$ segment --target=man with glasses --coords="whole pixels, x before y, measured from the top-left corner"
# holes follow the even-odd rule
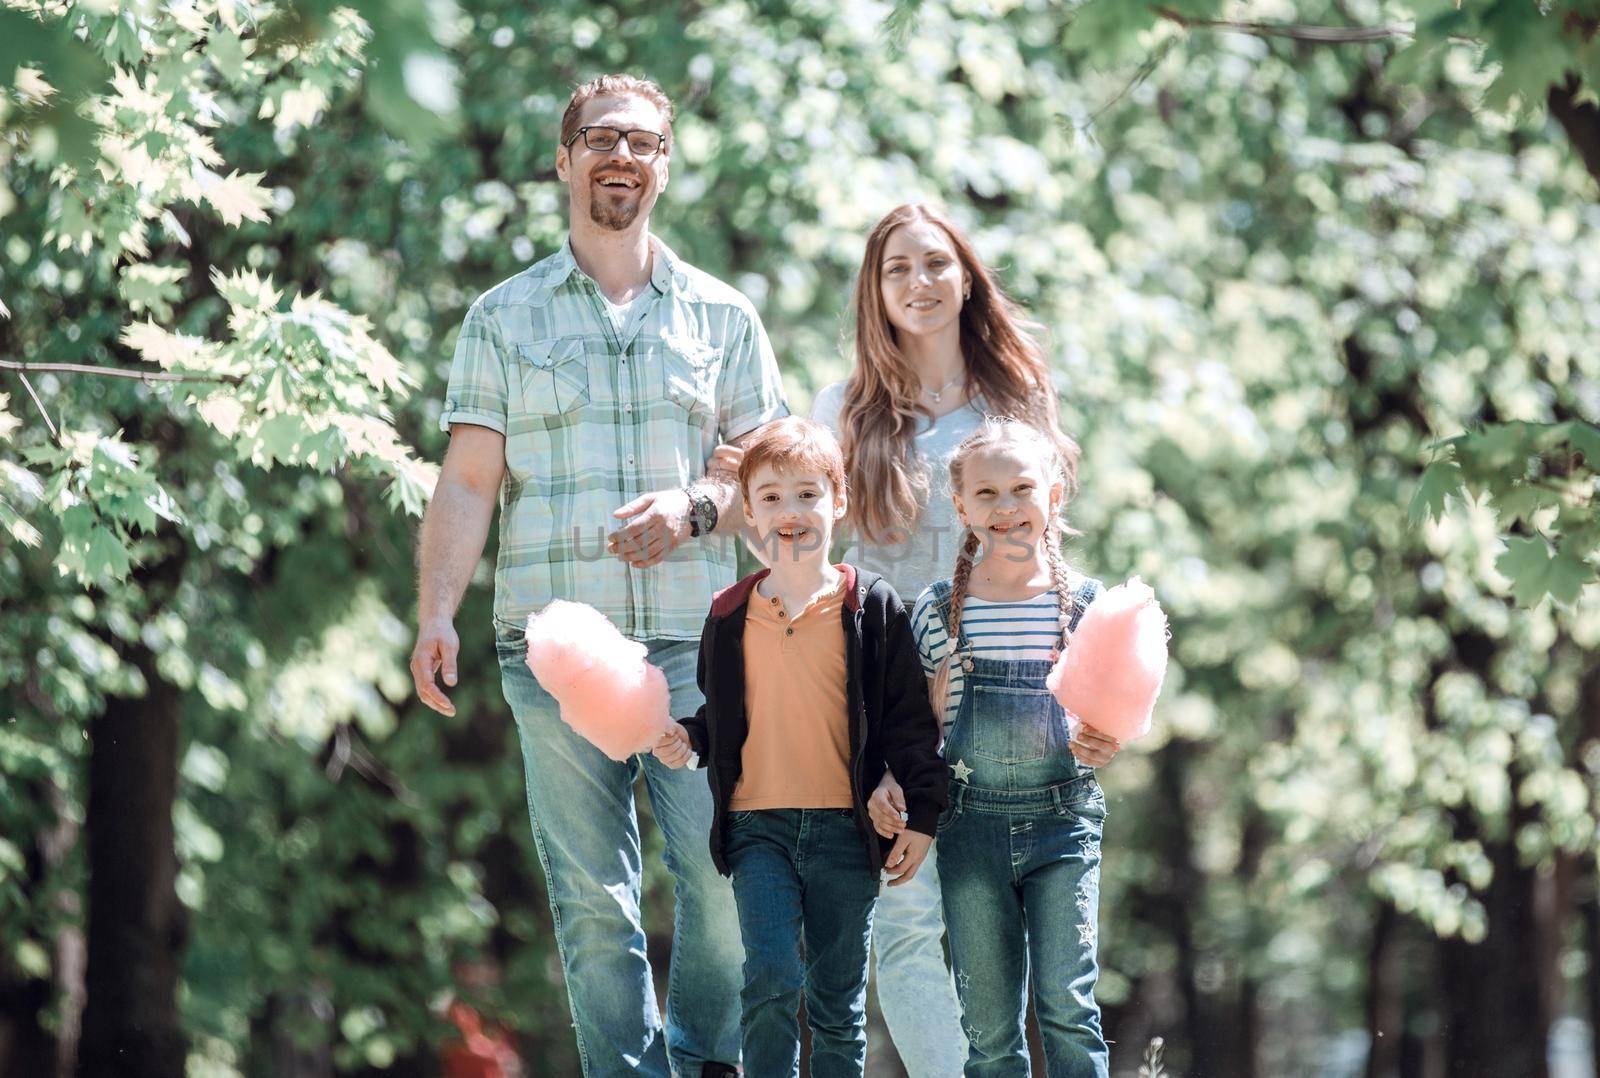
[[[738,1059],[742,951],[732,890],[712,865],[707,842],[713,810],[704,771],[666,769],[649,754],[616,764],[571,731],[524,663],[526,617],[557,597],[590,603],[648,650],[669,681],[674,716],[690,715],[703,700],[696,686],[697,644],[712,594],[735,580],[733,535],[741,518],[736,484],[702,476],[720,441],[741,444],[763,424],[788,414],[771,345],[747,297],[679,259],[648,231],[650,213],[670,174],[672,106],[654,82],[610,74],[577,88],[565,111],[555,165],[568,190],[570,234],[562,249],[485,293],[469,308],[458,339],[441,423],[452,437],[420,542],[419,633],[411,664],[419,698],[444,715],[455,711],[434,678],[455,685],[458,641],[452,618],[481,554],[497,499],[501,509],[494,615],[503,691],[518,726],[534,840],[544,873],[585,1075],[727,1075]],[[675,884],[675,930],[663,1030],[639,917],[642,858],[632,788],[642,770]]]

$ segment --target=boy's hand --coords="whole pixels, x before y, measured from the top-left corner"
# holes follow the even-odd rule
[[[741,446],[725,443],[717,446],[706,468],[707,477],[723,482],[737,483],[737,473],[745,451]]]
[[[1086,724],[1080,724],[1069,745],[1071,752],[1080,763],[1089,767],[1102,767],[1109,763],[1121,748],[1119,741]]]
[[[665,765],[671,768],[678,768],[687,764],[693,754],[691,743],[686,730],[682,726],[675,723],[670,729],[666,731],[652,748],[652,754]]]
[[[867,805],[869,816],[875,831],[884,838],[893,839],[906,829],[907,813],[903,790],[890,771],[886,771],[882,779],[868,800]]]
[[[933,841],[932,836],[908,829],[901,832],[886,859],[884,871],[890,887],[910,882],[925,859]]]

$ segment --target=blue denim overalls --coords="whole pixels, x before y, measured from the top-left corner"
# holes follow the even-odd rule
[[[1101,834],[1107,808],[1093,769],[1081,766],[1070,753],[1066,714],[1044,685],[1052,663],[1044,660],[998,660],[973,657],[963,634],[951,642],[965,675],[962,700],[943,752],[953,771],[951,802],[938,824],[942,900],[969,1053],[964,1071],[967,1076],[1029,1076],[1025,1021],[1030,971],[1049,1078],[1107,1078],[1109,1062],[1093,991],[1098,972],[1095,954]],[[1072,628],[1099,591],[1098,581],[1086,580],[1073,594]],[[948,627],[950,583],[934,584],[939,613]]]

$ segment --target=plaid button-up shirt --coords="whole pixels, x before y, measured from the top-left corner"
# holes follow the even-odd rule
[[[646,492],[680,487],[703,475],[715,446],[788,414],[775,357],[760,320],[744,294],[677,259],[655,238],[651,282],[637,314],[618,330],[595,283],[576,266],[569,239],[559,251],[490,290],[471,305],[458,337],[440,426],[462,423],[487,427],[506,435],[494,615],[501,630],[520,629],[528,615],[558,597],[597,607],[632,639],[698,639],[713,592],[735,581],[735,545],[719,537],[688,539],[658,566],[638,571],[605,551],[605,535],[621,525],[612,511]]]

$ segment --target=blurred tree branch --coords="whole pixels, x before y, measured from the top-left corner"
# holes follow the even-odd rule
[[[62,363],[26,363],[11,361],[0,361],[0,369],[20,371],[73,373],[140,380],[146,382],[198,382],[237,385],[244,383],[244,375],[148,371],[90,365]]]
[[[1414,23],[1397,23],[1371,27],[1350,26],[1346,27],[1270,23],[1258,21],[1239,21],[1192,18],[1170,8],[1154,7],[1154,11],[1163,18],[1189,29],[1208,29],[1234,32],[1263,37],[1279,37],[1299,41],[1324,44],[1343,44],[1372,42],[1414,36]]]

